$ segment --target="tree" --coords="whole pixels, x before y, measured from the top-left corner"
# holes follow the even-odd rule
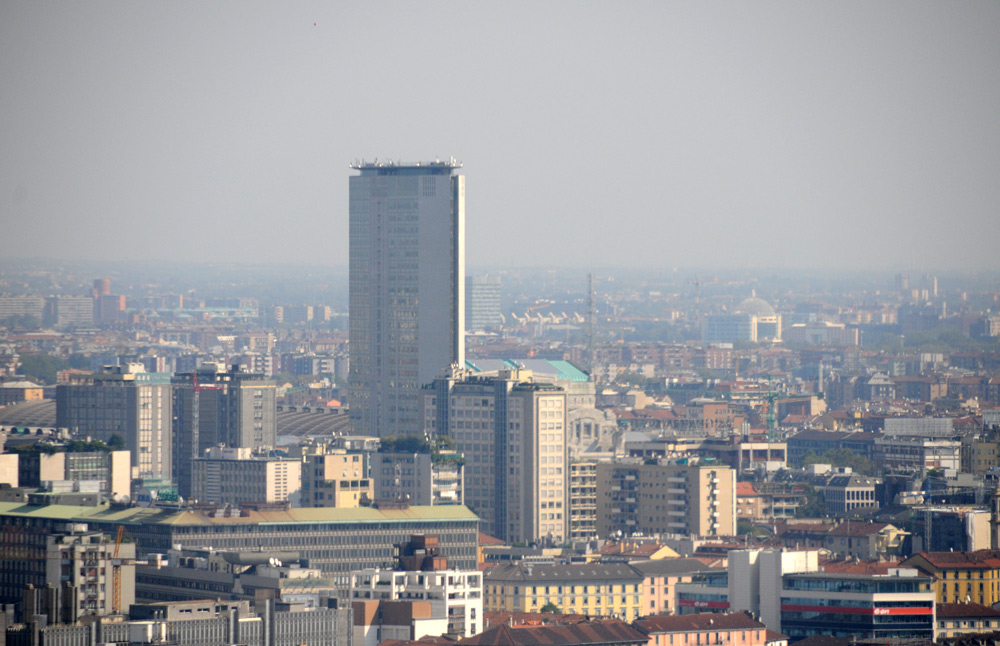
[[[41,322],[36,316],[20,314],[18,315],[13,315],[4,319],[0,320],[0,327],[6,327],[11,329],[24,330],[36,330],[41,328]]]
[[[806,495],[806,503],[798,507],[795,514],[797,518],[817,518],[825,516],[827,512],[825,501],[821,493],[817,491],[810,485],[803,485],[803,490]]]
[[[118,450],[123,450],[127,448],[124,439],[120,435],[114,434],[108,439],[107,446],[111,451]]]
[[[829,464],[834,467],[850,467],[853,472],[863,475],[874,475],[875,471],[875,465],[865,457],[857,454],[847,449],[832,449],[827,451],[821,456],[817,456],[814,452],[810,451],[803,457],[802,462],[803,466],[807,466],[811,464]]]
[[[557,605],[552,602],[548,602],[540,608],[540,613],[561,613],[561,609]]]
[[[21,357],[21,373],[28,377],[47,383],[55,383],[57,372],[69,368],[69,362],[61,358],[42,354],[37,354],[33,355],[25,355]]]

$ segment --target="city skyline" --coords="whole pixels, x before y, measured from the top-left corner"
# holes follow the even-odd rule
[[[194,4],[132,6],[5,4],[0,10],[0,79],[8,89],[2,108],[8,127],[0,132],[0,253],[7,258],[55,257],[96,259],[347,264],[347,164],[355,158],[459,158],[475,197],[469,204],[469,268],[626,266],[652,270],[697,265],[747,268],[988,269],[995,266],[990,242],[1000,230],[995,208],[1000,144],[998,75],[1000,8],[993,4],[884,3],[862,6],[769,4],[704,6],[639,2],[625,5],[394,6]],[[436,47],[447,53],[448,64],[425,63]]]

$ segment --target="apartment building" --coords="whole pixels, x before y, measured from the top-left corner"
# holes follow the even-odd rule
[[[359,507],[363,501],[374,499],[374,488],[369,474],[370,454],[365,452],[349,452],[345,450],[323,448],[322,452],[310,453],[303,456],[301,476],[302,486],[300,507],[338,507],[342,508]]]
[[[642,604],[644,575],[627,563],[550,565],[533,565],[519,562],[496,567],[487,571],[485,581],[485,607],[488,611],[537,612],[550,603],[564,613],[621,618],[626,621],[632,621],[645,614]]]
[[[430,437],[447,436],[453,441],[455,450],[465,457],[465,501],[483,520],[483,531],[509,543],[541,540],[555,545],[567,541],[569,477],[566,435],[566,391],[558,386],[534,381],[532,371],[511,369],[488,375],[453,366],[448,373],[422,389],[423,397],[421,414],[424,433]]]
[[[575,541],[588,540],[598,536],[597,529],[597,462],[589,461],[573,462],[569,465],[570,480],[569,495],[569,539]]]
[[[372,456],[373,466],[374,494],[376,499],[387,499],[406,500],[412,504],[421,505],[464,504],[464,458],[456,452],[393,452],[378,452]]]
[[[0,534],[0,570],[4,573],[0,580],[0,603],[23,607],[25,587],[30,586],[38,590],[38,595],[28,595],[35,610],[46,609],[42,614],[51,614],[54,620],[72,622],[83,616],[110,614],[114,608],[114,568],[121,568],[117,610],[126,610],[135,599],[134,563],[113,563],[116,550],[114,541],[105,533],[89,530],[85,523],[53,523],[51,532],[23,526],[6,527]],[[117,559],[134,562],[136,552],[134,543],[122,543],[117,549]]]
[[[932,578],[932,587],[937,603],[976,603],[992,607],[1000,601],[1000,550],[983,549],[975,551],[945,551],[923,552],[914,555],[900,563],[900,567],[915,568],[922,574]]]
[[[664,616],[647,617],[634,622],[634,627],[649,636],[649,646],[700,646],[704,644],[723,646],[765,646],[767,642],[767,627],[746,613],[736,612],[732,613],[705,613],[690,615]]]
[[[735,472],[732,468],[699,461],[695,458],[663,459],[651,463],[631,458],[597,465],[597,532],[602,538],[621,532],[624,536],[639,532],[648,534],[733,535],[736,528]]]

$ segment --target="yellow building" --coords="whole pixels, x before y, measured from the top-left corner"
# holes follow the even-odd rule
[[[903,561],[899,567],[911,567],[935,578],[936,603],[976,603],[991,607],[1000,601],[1000,550],[979,550],[972,552],[922,552]]]
[[[360,453],[350,453],[340,450],[329,453],[309,454],[304,457],[302,468],[302,486],[301,507],[359,507],[363,499],[374,499],[373,483],[369,475],[369,464],[367,455]]]
[[[534,565],[520,562],[493,568],[487,572],[484,582],[484,609],[488,611],[539,612],[546,606],[558,608],[560,612],[609,617],[613,616],[631,622],[641,616],[643,605],[643,591],[644,575],[626,563],[550,565]]]

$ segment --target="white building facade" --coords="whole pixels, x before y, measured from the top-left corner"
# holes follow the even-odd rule
[[[483,574],[478,571],[445,570],[437,571],[397,571],[378,569],[367,569],[351,572],[350,601],[429,601],[431,608],[431,621],[426,623],[426,630],[439,631],[395,637],[406,639],[419,639],[427,634],[439,635],[445,632],[469,637],[483,631]],[[372,632],[364,635],[355,635],[356,646],[373,646],[392,637]]]

